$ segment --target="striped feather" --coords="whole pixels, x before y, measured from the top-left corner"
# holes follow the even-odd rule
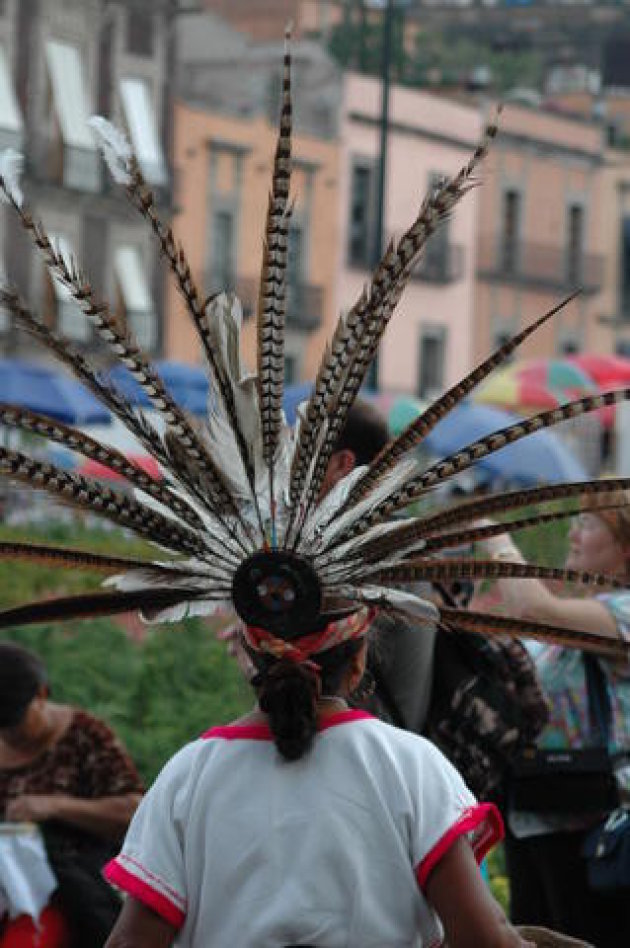
[[[419,254],[440,223],[447,218],[456,204],[470,187],[470,177],[487,152],[489,143],[496,136],[497,126],[493,124],[488,126],[483,140],[469,161],[456,176],[434,190],[423,202],[419,215],[397,245],[391,242],[372,277],[369,292],[365,292],[344,320],[340,319],[333,341],[330,366],[320,366],[318,376],[325,387],[320,391],[315,390],[309,401],[313,403],[312,422],[301,431],[296,454],[295,477],[292,476],[291,493],[293,501],[297,503],[305,484],[307,470],[318,440],[318,427],[327,415],[330,419],[330,425],[321,441],[303,509],[300,513],[302,526],[312,504],[317,498],[330,456],[374,356],[383,333],[407,283]],[[301,525],[292,546],[297,549]]]
[[[145,471],[130,461],[116,449],[102,444],[81,431],[42,415],[18,407],[0,403],[0,423],[39,435],[97,462],[119,474],[137,488],[149,494],[195,529],[203,528],[203,522],[197,513],[182,498],[154,479]]]
[[[62,253],[53,246],[43,225],[21,207],[16,207],[20,221],[45,259],[47,265],[66,287],[121,364],[125,366],[162,416],[165,422],[177,435],[191,459],[215,485],[214,496],[205,499],[209,507],[215,514],[229,511],[238,518],[239,513],[225,484],[220,470],[215,466],[186,417],[167,391],[155,369],[128,336],[120,330],[106,303],[95,301],[90,284],[81,273],[75,261],[67,261]]]
[[[291,211],[288,204],[291,170],[291,145],[292,123],[290,33],[288,27],[285,33],[282,102],[279,131],[274,160],[271,195],[269,200],[265,232],[265,243],[260,284],[260,297],[257,318],[257,365],[259,400],[263,445],[263,457],[269,469],[270,491],[272,517],[275,526],[274,473],[274,462],[282,416],[282,408],[284,373],[284,349],[286,290],[286,272],[288,248],[288,233]]]
[[[442,623],[455,631],[464,631],[489,636],[499,635],[515,638],[529,638],[545,643],[592,652],[615,662],[627,663],[630,658],[630,646],[627,642],[613,639],[601,634],[557,627],[524,619],[518,619],[467,610],[463,610],[442,606],[440,612]]]
[[[576,400],[551,410],[538,414],[495,432],[466,446],[456,453],[438,462],[394,492],[367,514],[356,521],[347,531],[344,540],[359,535],[374,525],[388,519],[397,511],[405,508],[428,490],[435,487],[446,479],[465,470],[480,459],[535,432],[588,412],[626,400],[630,397],[630,387]]]
[[[461,579],[533,578],[543,580],[559,580],[593,587],[624,588],[626,583],[618,577],[584,571],[505,561],[464,559],[446,559],[442,560],[417,558],[388,567],[365,571],[369,574],[370,581],[386,584],[451,581]]]
[[[485,497],[466,500],[455,506],[423,518],[421,522],[424,535],[436,534],[443,530],[483,518],[533,505],[577,498],[583,499],[613,495],[630,489],[630,478],[606,478],[601,480],[574,482],[511,491]],[[409,535],[401,529],[401,541],[405,546],[418,521],[413,521],[409,524],[402,524],[402,528],[409,527]]]
[[[146,539],[159,543],[169,549],[203,557],[205,545],[202,537],[179,524],[176,520],[160,515],[123,494],[99,484],[77,474],[67,472],[53,465],[35,460],[17,451],[12,451],[0,446],[0,475],[22,482],[35,489],[43,490],[71,505],[105,517],[118,525],[128,528]]]
[[[176,242],[171,228],[164,225],[158,215],[152,190],[147,185],[136,157],[131,149],[125,165],[129,178],[126,188],[127,195],[133,205],[149,223],[176,278],[179,289],[186,302],[201,341],[217,387],[233,430],[250,487],[252,500],[261,522],[255,487],[255,474],[247,443],[243,435],[227,368],[218,355],[213,338],[213,326],[208,314],[218,294],[213,293],[202,303],[182,246]],[[191,455],[191,463],[198,467],[202,458],[205,477],[210,475],[215,482],[212,494],[216,496],[221,495],[221,510],[214,506],[214,512],[227,513],[239,518],[238,510],[227,486],[220,476],[220,471],[203,451],[193,429],[187,423],[184,415],[180,411],[178,421],[178,435]],[[120,359],[132,373],[137,382],[142,385],[142,372],[137,378],[133,367],[118,353]],[[162,411],[150,391],[146,391],[156,408]],[[159,401],[163,401],[167,390],[159,391]],[[177,409],[175,403],[169,399],[169,410]],[[145,361],[144,369],[149,368]]]
[[[388,443],[370,464],[362,479],[356,484],[346,503],[346,510],[368,493],[388,469],[407,453],[417,447],[436,425],[445,416],[483,380],[500,365],[533,333],[552,317],[565,307],[579,294],[577,292],[570,295],[509,340],[465,377],[435,401],[421,414],[404,429],[398,437]]]
[[[39,544],[5,541],[0,541],[0,559],[21,560],[39,563],[48,566],[104,572],[115,572],[120,570],[150,567],[160,569],[170,572],[168,564],[160,565],[147,561],[95,553],[76,549],[48,546]]]
[[[190,599],[199,598],[199,590],[163,588],[128,592],[96,592],[67,597],[49,599],[1,611],[0,616],[0,628],[5,628],[40,623],[119,614],[130,611],[153,610],[170,607]]]

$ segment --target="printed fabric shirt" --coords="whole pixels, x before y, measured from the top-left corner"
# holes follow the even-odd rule
[[[568,649],[557,646],[548,646],[542,650],[535,661],[544,692],[549,701],[550,711],[548,722],[538,742],[539,747],[550,749],[561,749],[583,747],[592,743],[590,732],[585,668],[581,651],[574,649]],[[612,752],[630,749],[630,666],[617,666],[601,659],[601,664],[606,674],[612,716],[609,748]],[[598,595],[597,599],[610,611],[622,636],[630,640],[630,591],[625,591]]]
[[[0,821],[4,819],[8,802],[26,794],[65,794],[86,799],[93,799],[130,793],[141,793],[143,788],[134,764],[108,725],[85,711],[77,709],[73,714],[70,724],[57,742],[31,762],[15,768],[0,768]],[[86,842],[86,832],[66,825],[63,833],[64,845],[69,851],[80,851]]]
[[[537,742],[539,747],[549,750],[586,747],[593,743],[590,726],[585,668],[581,651],[557,646],[545,646],[536,652],[535,662],[544,693],[549,702],[549,719]],[[620,666],[600,659],[606,677],[612,715],[609,748],[611,752],[630,751],[630,666]],[[597,821],[598,817],[588,814],[567,815],[552,813],[534,813],[510,810],[507,822],[514,835],[520,838],[557,832],[583,829]],[[601,594],[595,597],[611,612],[621,636],[630,640],[630,590]]]
[[[467,835],[479,860],[502,835],[501,818],[492,804],[477,804],[461,777],[436,748],[422,738],[390,726],[357,709],[332,714],[321,723],[311,751],[298,761],[288,763],[279,755],[266,724],[215,727],[178,753],[166,766],[134,815],[121,854],[106,867],[107,879],[160,914],[179,931],[174,944],[180,948],[271,948],[298,943],[330,948],[425,948],[443,943],[442,927],[422,893],[431,871],[456,839]]]

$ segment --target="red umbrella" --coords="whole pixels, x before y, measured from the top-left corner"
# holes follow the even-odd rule
[[[123,476],[117,472],[94,460],[88,459],[77,469],[77,473],[92,478],[100,480],[126,480]],[[162,473],[159,464],[153,457],[146,455],[128,455],[127,459],[143,470],[155,480],[162,480]]]

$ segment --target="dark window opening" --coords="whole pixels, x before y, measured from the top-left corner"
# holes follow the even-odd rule
[[[567,281],[569,285],[577,285],[581,282],[583,266],[584,216],[583,208],[579,205],[572,205],[568,208],[567,221]]]
[[[520,193],[514,190],[505,191],[503,202],[502,241],[502,254],[501,265],[504,272],[510,274],[515,272],[517,265],[518,243],[520,218],[521,198]]]
[[[152,15],[131,10],[128,10],[127,17],[127,51],[131,54],[149,58],[153,56],[154,40],[153,32],[154,26]]]
[[[444,383],[444,368],[446,335],[444,331],[437,330],[432,332],[422,334],[420,342],[420,351],[419,370],[417,390],[419,397],[430,399],[443,391]]]
[[[363,166],[355,166],[352,171],[352,177],[349,222],[349,264],[358,264],[366,266],[370,265],[371,249],[370,243],[371,237],[372,203],[373,172],[371,168]]]

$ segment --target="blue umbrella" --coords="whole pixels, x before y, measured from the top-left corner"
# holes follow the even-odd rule
[[[284,391],[283,400],[283,407],[288,425],[294,425],[297,417],[297,409],[300,404],[308,399],[314,386],[310,383],[300,383],[287,386]]]
[[[524,485],[534,485],[542,483],[558,483],[589,478],[583,466],[557,436],[547,430],[542,430],[479,460],[476,464],[486,471],[489,477]],[[518,416],[486,405],[463,402],[442,419],[422,443],[429,453],[439,458],[455,453],[466,445],[520,420]]]
[[[203,415],[207,412],[208,392],[209,386],[207,376],[202,368],[184,363],[165,360],[156,363],[157,370],[168,391],[180,407],[196,415]],[[133,406],[148,409],[153,406],[147,395],[124,366],[118,365],[109,374],[109,378],[115,388],[121,392]]]
[[[74,425],[107,424],[111,419],[110,412],[80,383],[45,366],[16,359],[0,359],[0,400],[35,412],[40,412],[58,421]]]

